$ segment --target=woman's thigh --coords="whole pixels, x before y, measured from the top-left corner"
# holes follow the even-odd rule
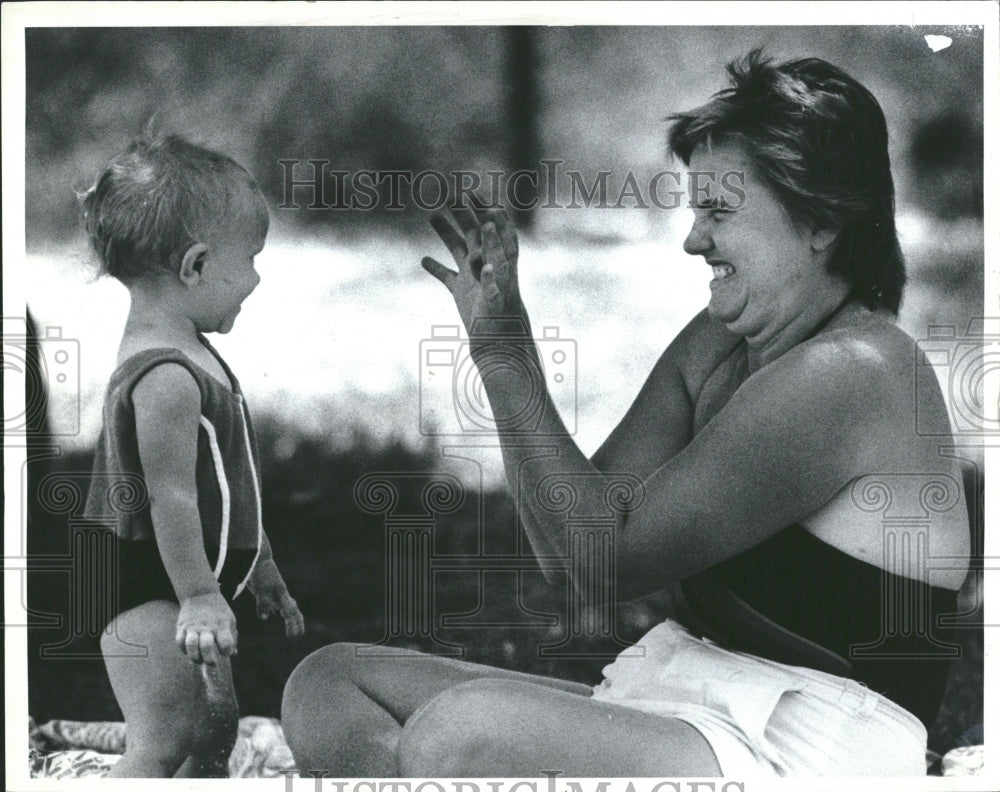
[[[496,777],[501,776],[538,776],[555,772],[567,777],[678,776],[719,776],[722,772],[706,739],[687,723],[572,694],[550,687],[540,687],[515,679],[474,679],[448,688],[419,709],[404,727],[399,746],[399,765],[402,776]]]
[[[293,672],[286,686],[283,710],[306,706],[311,709],[334,703],[330,699],[346,681],[357,688],[401,724],[405,723],[418,708],[444,691],[461,683],[482,679],[499,679],[555,689],[578,696],[590,696],[591,688],[584,684],[425,654],[412,650],[360,644],[338,643],[323,648],[308,656]]]

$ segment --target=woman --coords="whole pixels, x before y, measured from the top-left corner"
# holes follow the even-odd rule
[[[499,423],[504,462],[536,555],[566,556],[565,516],[542,502],[553,486],[571,487],[578,504],[599,508],[609,484],[624,477],[642,482],[620,511],[613,537],[619,596],[637,596],[678,583],[686,628],[668,619],[607,667],[600,686],[588,686],[404,652],[393,658],[363,658],[353,645],[332,645],[305,659],[287,684],[283,709],[284,726],[299,767],[344,776],[506,776],[558,771],[568,776],[923,775],[926,726],[937,712],[945,682],[947,647],[932,634],[937,615],[953,609],[969,555],[968,521],[955,465],[914,430],[914,409],[947,427],[947,410],[936,382],[919,381],[912,340],[894,325],[905,278],[895,231],[885,120],[874,96],[844,72],[816,58],[774,65],[755,52],[729,67],[732,85],[701,108],[674,116],[669,148],[694,172],[709,174],[692,196],[695,218],[683,249],[711,266],[711,300],[669,346],[621,423],[591,460],[578,450],[548,398],[533,428]],[[534,366],[501,367],[483,379],[495,415],[515,416],[527,390],[546,388],[517,286],[517,235],[502,214],[459,210],[431,221],[459,266],[456,272],[427,257],[422,265],[449,288],[470,336],[471,353],[482,371],[507,355],[533,354]],[[923,522],[885,519],[892,501],[926,504]],[[559,451],[541,456],[530,447],[537,441]],[[901,613],[919,626],[897,629]]]

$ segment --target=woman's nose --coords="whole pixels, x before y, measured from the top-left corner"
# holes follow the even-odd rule
[[[712,246],[711,236],[706,232],[704,221],[700,218],[696,218],[693,223],[692,227],[683,244],[684,251],[690,255],[704,255]]]

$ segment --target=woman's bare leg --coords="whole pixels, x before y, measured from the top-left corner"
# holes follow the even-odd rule
[[[721,770],[709,744],[695,728],[679,720],[649,714],[616,705],[508,679],[478,679],[448,688],[416,712],[403,727],[398,749],[400,774],[407,777],[538,777],[551,772],[567,777],[622,777],[721,776]]]
[[[455,685],[481,679],[507,680],[536,688],[543,686],[583,700],[592,690],[583,684],[499,669],[405,650],[352,644],[333,644],[310,655],[295,669],[286,686],[282,706],[282,725],[301,774],[319,773],[340,777],[396,777],[400,772],[398,765],[399,741],[404,726],[417,709]]]

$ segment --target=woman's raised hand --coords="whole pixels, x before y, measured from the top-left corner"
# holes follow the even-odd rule
[[[504,317],[520,316],[523,312],[517,278],[518,238],[512,222],[503,209],[479,210],[464,207],[436,213],[431,217],[430,223],[451,253],[458,267],[457,273],[430,257],[422,258],[422,266],[448,288],[454,299],[465,327],[471,336],[475,333],[477,320]]]

